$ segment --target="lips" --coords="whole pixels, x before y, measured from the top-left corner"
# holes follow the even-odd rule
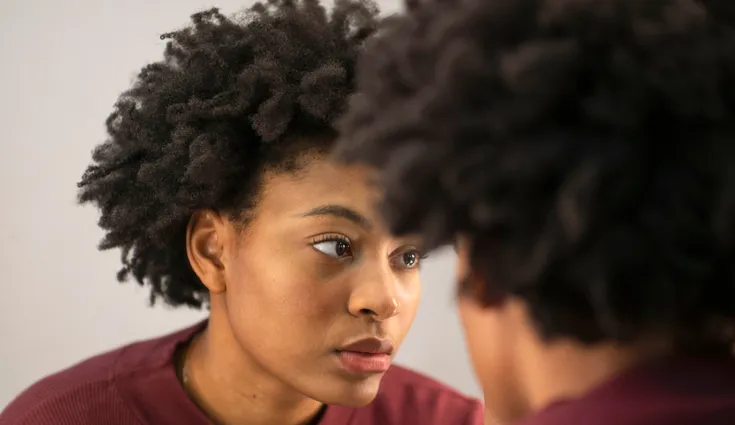
[[[377,374],[386,372],[390,367],[392,361],[391,356],[394,349],[392,342],[375,338],[366,338],[344,346],[336,351],[340,362],[341,366],[349,372],[360,374]]]
[[[376,338],[366,338],[361,340],[360,340],[342,347],[338,351],[344,351],[368,354],[386,354],[390,355],[394,349],[393,343],[388,340],[383,340]]]

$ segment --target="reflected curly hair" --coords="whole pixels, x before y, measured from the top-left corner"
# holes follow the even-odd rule
[[[159,297],[172,306],[185,305],[197,308],[208,302],[208,293],[189,265],[185,247],[186,226],[195,210],[211,209],[238,214],[251,207],[258,193],[260,178],[266,168],[289,169],[296,165],[295,157],[309,150],[327,151],[335,139],[334,120],[342,114],[353,85],[355,62],[365,40],[379,25],[378,7],[369,0],[337,0],[330,12],[317,0],[271,0],[266,4],[257,4],[239,18],[225,16],[215,9],[195,14],[190,27],[160,36],[168,40],[163,60],[143,67],[132,87],[121,95],[106,123],[109,138],[93,151],[93,162],[79,184],[79,202],[95,204],[101,211],[100,226],[107,232],[99,249],[121,248],[123,267],[117,278],[122,282],[131,275],[142,285],[150,285],[152,305]]]
[[[484,288],[463,288],[487,305],[510,295],[524,300],[544,338],[572,337],[585,343],[634,340],[653,334],[689,346],[734,341],[729,325],[735,316],[735,2],[695,0],[430,0],[411,3],[413,11],[392,20],[370,43],[358,65],[357,92],[339,128],[343,131],[336,154],[347,162],[361,162],[381,167],[386,196],[382,211],[396,234],[421,233],[431,248],[450,241],[458,234],[470,236],[472,268],[484,278]]]

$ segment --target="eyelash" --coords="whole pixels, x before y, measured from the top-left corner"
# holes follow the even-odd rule
[[[350,239],[345,236],[338,234],[324,234],[313,237],[310,243],[314,245],[325,242],[343,242],[351,244]]]
[[[335,257],[318,248],[317,249],[317,245],[322,244],[329,242],[340,242],[344,244],[348,247],[350,256],[352,256],[352,243],[348,237],[338,234],[322,234],[324,235],[319,235],[313,238],[310,244],[315,250],[319,251],[324,254],[335,259],[345,258],[341,256]]]
[[[324,234],[313,237],[310,243],[313,248],[320,243],[331,242],[342,242],[346,244],[352,249],[352,243],[350,239],[345,236],[338,234]],[[419,267],[422,261],[428,257],[429,255],[416,248],[411,248],[399,253],[394,256],[398,257],[407,254],[412,253],[416,253],[419,261],[417,267],[408,267],[407,270]]]

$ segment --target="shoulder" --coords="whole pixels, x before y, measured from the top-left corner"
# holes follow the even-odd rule
[[[124,349],[123,348],[90,358],[69,368],[44,378],[32,385],[11,402],[0,415],[0,425],[12,425],[81,424],[103,423],[106,412],[115,411],[125,414],[125,406],[116,392],[113,382],[113,365]]]
[[[431,425],[455,424],[460,425],[483,425],[484,409],[479,400],[467,396],[427,376],[403,367],[393,366],[385,375],[378,395],[371,405],[373,409],[379,410],[382,417],[389,418],[388,423]]]
[[[87,359],[66,369],[46,377],[33,384],[14,399],[0,414],[0,425],[84,425],[89,424],[124,425],[141,423],[128,406],[118,390],[117,382],[141,371],[159,367],[170,361],[169,351],[172,351],[179,333],[159,338],[137,342]]]

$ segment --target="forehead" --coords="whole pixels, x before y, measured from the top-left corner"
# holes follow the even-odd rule
[[[362,166],[337,164],[325,157],[308,157],[296,171],[270,171],[265,174],[257,209],[259,214],[272,214],[273,216],[301,214],[321,205],[337,205],[347,207],[373,220],[378,221],[374,207],[381,194],[376,186],[367,183],[374,174],[370,168]]]

